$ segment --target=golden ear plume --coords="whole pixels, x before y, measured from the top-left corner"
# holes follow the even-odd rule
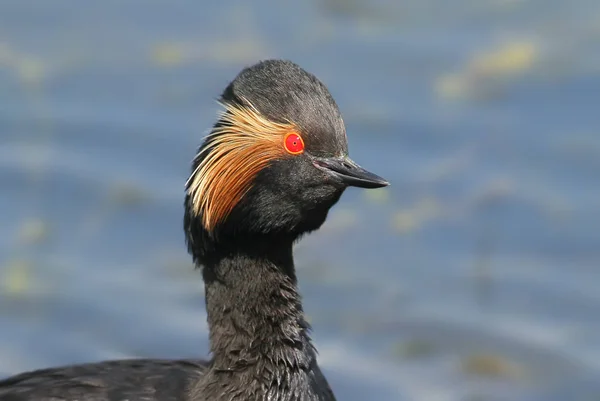
[[[226,217],[249,190],[256,175],[273,160],[284,156],[283,138],[286,133],[298,131],[293,124],[273,122],[261,115],[247,100],[244,105],[223,104],[225,110],[220,118],[220,125],[210,133],[203,148],[196,158],[204,157],[192,173],[186,184],[187,191],[191,198],[192,211],[195,216],[201,215],[205,229],[210,233],[220,221]]]

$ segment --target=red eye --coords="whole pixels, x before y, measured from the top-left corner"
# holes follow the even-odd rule
[[[294,133],[290,133],[285,136],[284,143],[285,148],[287,152],[294,155],[304,153],[304,143],[302,139],[298,134]]]

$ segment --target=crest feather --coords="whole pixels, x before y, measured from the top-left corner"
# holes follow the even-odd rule
[[[232,211],[235,206],[249,190],[256,175],[272,161],[286,155],[283,145],[284,134],[298,131],[292,123],[280,123],[269,120],[258,112],[248,101],[244,100],[245,105],[235,105],[223,103],[225,110],[220,117],[219,124],[207,137],[194,162],[196,166],[186,183],[186,190],[191,199],[192,215],[201,216],[204,227],[209,233]]]

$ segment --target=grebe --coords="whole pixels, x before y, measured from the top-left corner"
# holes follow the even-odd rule
[[[201,268],[206,290],[206,307],[210,336],[211,360],[158,360],[144,359],[102,362],[28,372],[0,381],[0,401],[235,401],[240,400],[289,401],[336,400],[319,367],[298,291],[292,251],[293,245],[302,235],[318,229],[325,222],[328,212],[348,186],[375,188],[389,185],[384,179],[365,170],[349,159],[345,129],[338,107],[327,89],[316,77],[289,61],[267,60],[242,70],[223,92],[220,101],[225,109],[197,152],[186,187],[184,226],[188,250],[197,266]]]

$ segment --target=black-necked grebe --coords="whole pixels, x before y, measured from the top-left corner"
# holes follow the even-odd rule
[[[348,186],[375,188],[389,185],[385,180],[363,169],[349,159],[344,124],[337,106],[326,87],[315,77],[290,61],[268,60],[242,70],[222,94],[223,113],[197,152],[186,187],[184,227],[189,252],[202,272],[206,290],[206,307],[210,332],[211,360],[136,360],[112,361],[42,370],[22,374],[0,381],[0,401],[159,401],[242,400],[289,401],[334,400],[334,396],[318,365],[298,291],[292,252],[293,243],[302,235],[317,229],[325,222],[328,212]]]

